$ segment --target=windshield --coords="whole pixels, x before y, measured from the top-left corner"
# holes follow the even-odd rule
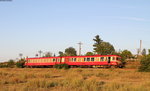
[[[121,58],[119,57],[117,57],[117,60],[121,60]]]

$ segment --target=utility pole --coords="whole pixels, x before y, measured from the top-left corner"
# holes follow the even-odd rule
[[[77,43],[79,44],[79,56],[81,56],[81,47],[82,43],[81,42]]]
[[[22,59],[23,54],[21,53],[19,53],[20,59]]]
[[[140,46],[139,53],[141,56],[142,46],[142,40],[140,40]]]

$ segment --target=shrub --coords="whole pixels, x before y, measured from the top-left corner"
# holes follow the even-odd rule
[[[15,65],[14,59],[13,61],[12,59],[8,61],[7,66],[11,68],[13,68]]]
[[[0,68],[11,68],[15,67],[15,63],[14,60],[11,59],[7,62],[0,63]]]
[[[142,72],[150,72],[150,55],[143,57],[141,61],[141,66],[139,67],[139,71]]]
[[[55,68],[60,69],[69,69],[69,65],[67,64],[57,64],[53,67]]]
[[[0,68],[7,68],[9,66],[7,64],[1,63],[0,64]]]
[[[24,67],[25,61],[26,60],[21,60],[23,59],[19,60],[16,64],[17,67],[20,68],[24,68],[25,66]]]

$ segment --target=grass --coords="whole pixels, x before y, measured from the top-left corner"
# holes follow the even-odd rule
[[[150,73],[138,72],[137,69],[126,69],[128,68],[120,69],[108,69],[88,68],[73,68],[66,70],[62,69],[46,68],[1,68],[0,71],[0,91],[67,91],[65,90],[72,91],[149,91],[150,89]]]

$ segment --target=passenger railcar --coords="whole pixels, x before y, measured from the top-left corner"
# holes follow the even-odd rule
[[[37,66],[50,66],[52,67],[57,64],[67,64],[71,67],[100,67],[105,66],[109,67],[113,66],[116,67],[120,67],[122,66],[121,57],[116,55],[95,55],[91,56],[73,56],[57,57],[48,57],[32,58],[26,58],[26,60],[25,65],[28,66],[32,66],[30,67]]]

